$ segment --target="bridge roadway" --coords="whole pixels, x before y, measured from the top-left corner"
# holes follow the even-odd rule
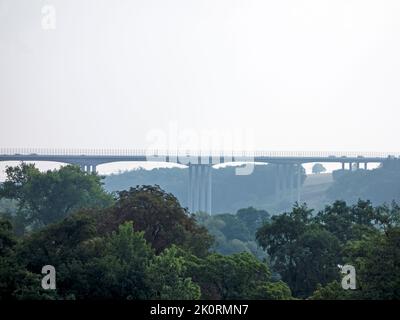
[[[371,152],[310,152],[294,151],[290,152],[280,151],[211,152],[181,151],[170,152],[163,150],[79,149],[66,149],[0,148],[0,161],[18,161],[31,162],[43,161],[56,162],[77,165],[85,172],[96,172],[98,165],[116,162],[166,162],[187,165],[189,169],[188,200],[188,207],[191,212],[204,211],[211,214],[212,192],[211,188],[212,170],[213,165],[225,163],[248,163],[252,164],[263,163],[270,163],[277,166],[275,181],[277,202],[284,196],[289,196],[289,199],[300,201],[302,164],[315,162],[324,163],[341,163],[343,171],[348,163],[348,169],[352,171],[354,164],[356,169],[360,169],[360,164],[364,164],[366,170],[368,163],[381,163],[390,158],[400,158],[400,152],[393,153]]]

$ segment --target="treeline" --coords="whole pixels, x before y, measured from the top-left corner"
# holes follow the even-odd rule
[[[77,167],[67,166],[62,169],[40,173],[33,165],[23,165],[7,169],[7,181],[0,186],[0,199],[10,199],[16,208],[0,218],[0,299],[294,299],[400,299],[400,208],[396,203],[375,207],[368,201],[359,201],[352,206],[340,200],[315,213],[305,205],[296,204],[292,210],[271,217],[268,212],[250,207],[233,214],[210,216],[200,213],[194,216],[181,206],[176,197],[157,186],[142,186],[111,194],[104,191],[100,177],[95,174],[82,173]],[[41,267],[53,264],[57,273],[57,290],[41,289]],[[353,265],[356,271],[356,290],[344,290],[341,285],[340,265]]]
[[[80,208],[89,207],[95,208],[100,207],[106,207],[112,204],[114,200],[112,194],[107,193],[103,188],[102,177],[94,174],[90,175],[84,174],[78,166],[64,166],[57,170],[50,170],[46,172],[41,172],[32,164],[21,163],[21,166],[7,167],[6,172],[6,181],[0,184],[0,213],[12,220],[14,228],[17,234],[21,235],[30,230],[34,230],[52,223],[59,221]]]
[[[200,299],[291,299],[290,289],[282,281],[272,281],[268,265],[248,253],[239,253],[227,256],[210,252],[212,238],[204,227],[199,226],[190,214],[180,206],[176,198],[157,187],[144,186],[119,193],[113,206],[103,209],[85,209],[68,216],[60,222],[49,225],[18,239],[13,235],[11,223],[1,219],[0,228],[1,255],[0,266],[0,299]],[[57,289],[49,292],[40,288],[41,268],[45,265],[53,265],[57,272]]]
[[[400,207],[394,203],[391,207],[385,206],[373,207],[370,202],[360,200],[356,205],[348,206],[344,201],[337,201],[316,214],[304,204],[295,206],[292,211],[274,216],[257,231],[256,237],[259,243],[269,254],[271,268],[280,275],[282,280],[289,285],[295,297],[304,298],[310,297],[317,299],[400,299]],[[342,276],[338,266],[347,264],[354,266],[356,271],[356,290],[344,290],[340,284]]]

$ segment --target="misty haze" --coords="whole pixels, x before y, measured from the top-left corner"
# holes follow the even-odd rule
[[[193,300],[220,300],[220,308],[206,304],[211,315],[251,315],[257,306],[268,308],[267,300],[394,300],[400,299],[400,142],[397,131],[400,114],[400,1],[295,0],[273,1],[251,0],[117,0],[0,0],[0,300],[129,300],[143,315],[189,317],[194,309]],[[179,307],[167,304],[169,300],[179,300]],[[141,304],[137,301],[158,301]]]

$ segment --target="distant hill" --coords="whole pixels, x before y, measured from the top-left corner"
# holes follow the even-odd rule
[[[271,213],[290,208],[292,204],[286,196],[278,203],[276,202],[275,191],[275,166],[271,165],[259,165],[255,167],[254,172],[250,175],[241,176],[235,175],[235,167],[226,167],[213,170],[212,187],[213,198],[212,205],[212,209],[213,213],[233,213],[242,208],[253,207],[266,210]],[[165,190],[174,194],[183,206],[187,206],[188,175],[187,169],[175,168],[160,168],[151,170],[139,169],[106,176],[105,181],[105,188],[109,191],[115,191],[127,189],[132,186],[147,184],[157,184]],[[305,174],[303,171],[302,182],[305,178]]]
[[[331,173],[313,174],[306,177],[304,171],[302,176],[303,186],[301,192],[301,202],[306,202],[308,206],[317,210],[322,209],[328,204],[335,200],[344,200],[350,204],[356,203],[358,199],[371,200],[374,205],[393,202],[393,200],[400,201],[400,165],[398,160],[391,160],[384,163],[382,167],[372,170],[356,170],[351,172],[347,170],[338,170]],[[276,202],[275,193],[275,165],[258,165],[250,176],[236,176],[234,167],[227,167],[213,170],[212,192],[213,196],[212,210],[214,214],[221,213],[233,213],[242,208],[253,207],[266,210],[272,214],[279,213],[290,208],[293,204],[288,197],[283,197],[280,203]],[[150,170],[140,169],[107,176],[105,180],[105,186],[108,191],[114,191],[126,189],[132,186],[147,184],[157,184],[167,191],[173,193],[179,200],[183,206],[187,206],[188,175],[187,169],[175,168],[162,168]]]
[[[331,187],[327,190],[327,196],[329,199],[344,200],[350,204],[356,203],[360,199],[369,200],[376,206],[385,203],[389,204],[393,201],[400,202],[400,160],[394,159],[385,161],[381,167],[373,170],[356,170],[351,172],[349,171],[338,170],[333,172],[333,176],[334,182]]]

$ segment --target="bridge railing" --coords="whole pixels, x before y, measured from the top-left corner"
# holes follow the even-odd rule
[[[297,151],[264,151],[260,150],[252,151],[248,150],[242,151],[235,151],[223,150],[219,151],[213,150],[209,151],[203,150],[173,150],[151,149],[88,149],[50,148],[0,148],[0,155],[11,156],[19,155],[24,156],[76,156],[113,156],[120,157],[139,156],[221,156],[244,157],[272,157],[277,158],[281,157],[324,158],[362,157],[375,158],[386,158],[389,156],[400,157],[400,152],[375,152],[367,151],[363,152],[359,151]]]

